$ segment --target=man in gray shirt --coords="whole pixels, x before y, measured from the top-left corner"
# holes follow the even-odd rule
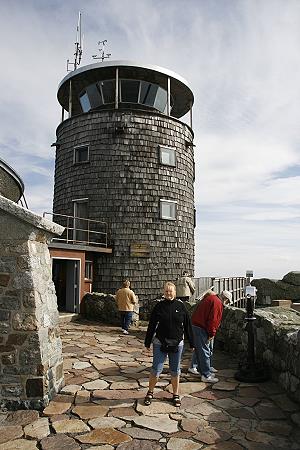
[[[177,279],[176,284],[176,298],[184,302],[189,301],[190,297],[194,294],[195,290],[195,285],[188,272],[184,271],[182,276]]]

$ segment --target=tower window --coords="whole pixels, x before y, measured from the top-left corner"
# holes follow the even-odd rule
[[[121,80],[121,101],[124,102],[137,103],[138,101],[139,91],[140,85],[140,81],[136,80]]]
[[[176,210],[177,202],[175,201],[168,200],[164,199],[160,199],[160,217],[161,219],[170,220],[176,220]]]
[[[82,163],[90,161],[89,160],[89,147],[87,146],[81,146],[79,147],[75,147],[74,150],[74,164]]]
[[[176,165],[176,158],[175,149],[170,148],[161,146],[159,146],[159,156],[160,162],[162,165],[166,165],[175,167]]]
[[[104,101],[105,104],[109,104],[114,103],[115,99],[115,81],[113,80],[107,80],[100,83],[100,86],[102,90],[102,93]]]
[[[85,279],[92,280],[93,276],[93,262],[91,261],[85,261]]]
[[[91,108],[91,106],[87,92],[83,92],[80,96],[79,98],[80,102],[83,112],[86,112],[90,110]]]

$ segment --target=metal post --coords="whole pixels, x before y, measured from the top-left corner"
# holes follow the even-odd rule
[[[167,115],[170,116],[170,112],[171,106],[170,102],[171,96],[171,84],[170,77],[168,77],[167,82]]]
[[[116,79],[115,90],[115,109],[118,109],[119,95],[119,70],[117,66],[116,70],[116,74],[115,81]]]
[[[255,338],[254,327],[255,319],[254,314],[255,296],[247,293],[247,288],[246,291],[246,315],[245,320],[246,324],[245,328],[247,332],[248,336],[247,351],[247,359],[239,363],[239,369],[235,376],[238,381],[249,383],[254,383],[266,381],[270,378],[269,371],[267,367],[255,361]]]
[[[68,117],[70,118],[72,115],[72,82],[70,79],[69,86],[69,113]]]
[[[190,126],[192,130],[193,128],[193,115],[192,111],[193,109],[191,104],[190,113]]]
[[[69,217],[67,217],[67,244],[69,241]]]
[[[65,121],[64,120],[64,113],[65,111],[63,106],[62,109],[61,122]]]

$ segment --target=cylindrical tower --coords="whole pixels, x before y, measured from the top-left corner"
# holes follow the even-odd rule
[[[58,99],[64,110],[69,111],[69,117],[58,126],[57,133],[54,199],[53,213],[105,221],[108,225],[109,237],[113,250],[113,254],[94,254],[94,270],[93,291],[113,293],[127,276],[132,282],[132,286],[141,299],[157,297],[164,281],[174,281],[183,269],[194,272],[194,161],[192,128],[178,119],[191,110],[194,96],[184,79],[174,73],[159,67],[140,65],[126,61],[117,61],[93,64],[76,70],[65,77],[60,84],[58,91]]]

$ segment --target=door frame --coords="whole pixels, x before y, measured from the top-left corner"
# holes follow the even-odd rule
[[[80,312],[81,292],[81,274],[82,276],[81,269],[82,271],[81,259],[76,257],[52,256],[51,259],[52,263],[51,267],[53,268],[53,261],[55,260],[76,261],[80,264],[78,266],[77,277],[77,297],[74,302],[74,311],[72,312],[79,314]],[[67,285],[66,287],[66,292],[67,290]]]

